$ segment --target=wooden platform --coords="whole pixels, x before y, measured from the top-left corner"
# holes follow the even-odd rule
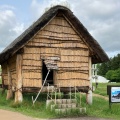
[[[67,93],[71,91],[71,92],[75,92],[75,87],[70,87],[72,88],[68,87],[62,87],[58,88],[55,86],[49,86],[49,91],[50,93],[53,89],[57,89],[55,90],[59,91],[59,88],[61,92]],[[77,92],[81,92],[88,93],[89,89],[89,86],[76,86],[76,88]],[[40,89],[41,88],[33,87],[24,87],[23,90],[23,92],[38,92]],[[44,86],[42,92],[44,93],[48,92],[48,86]]]

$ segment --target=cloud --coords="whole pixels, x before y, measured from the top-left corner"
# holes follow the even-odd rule
[[[109,56],[113,56],[115,54],[120,53],[120,47],[119,43],[120,39],[120,0],[79,0],[81,1],[75,0],[45,0],[41,1],[37,0],[32,0],[31,3],[31,5],[29,6],[31,10],[31,19],[27,22],[30,24],[34,21],[35,21],[44,13],[46,9],[54,5],[59,5],[57,4],[64,5],[70,7],[70,8],[76,16],[83,24],[88,30],[91,34],[98,42],[101,46],[109,55]],[[0,41],[0,48],[3,47],[7,46],[10,42],[14,40],[14,38],[21,34],[28,24],[19,22],[17,18],[18,18],[16,14],[14,13],[18,13],[15,11],[17,11],[15,7],[6,5],[2,5],[1,7],[0,5],[0,36],[1,34]]]
[[[2,10],[9,9],[15,10],[15,7],[7,5],[1,5],[0,8],[1,10],[4,9]]]
[[[63,5],[69,7],[70,7],[70,5],[68,1],[69,0],[56,0],[58,1],[54,0],[46,0],[37,2],[39,1],[37,0],[32,0],[31,5],[32,19],[35,20],[39,18],[43,13],[51,7],[57,5]]]
[[[81,0],[78,4],[77,0],[74,0],[74,4],[72,4],[72,9],[74,13],[88,30],[92,35],[100,44],[104,50],[108,53],[109,56],[113,56],[113,54],[115,54],[120,53],[120,47],[119,43],[120,39],[120,2],[119,0],[113,1],[115,0]],[[72,2],[72,0],[69,1]]]
[[[18,22],[15,14],[14,11],[15,10],[14,7],[6,5],[2,5],[4,6],[0,6],[0,51],[1,51],[8,45],[19,35],[21,34],[19,33],[22,33],[24,29],[24,25],[25,24],[21,23]]]

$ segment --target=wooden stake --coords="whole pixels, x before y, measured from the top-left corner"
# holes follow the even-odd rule
[[[15,98],[15,102],[22,102],[23,98],[22,93],[22,55],[21,54],[17,54],[16,63],[16,87]]]
[[[7,65],[7,69],[8,77],[8,84],[7,97],[6,98],[7,100],[12,98],[13,97],[12,86],[12,82],[11,75],[9,67],[9,65]]]
[[[80,108],[81,106],[81,92],[79,92],[80,96]]]

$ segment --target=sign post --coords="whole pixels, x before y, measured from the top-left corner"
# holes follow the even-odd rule
[[[107,95],[109,95],[109,108],[111,108],[112,103],[120,103],[120,86],[114,85],[107,85]]]

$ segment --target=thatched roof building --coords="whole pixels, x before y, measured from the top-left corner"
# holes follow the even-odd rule
[[[104,51],[95,39],[94,39],[83,25],[73,13],[73,12],[68,9],[68,8],[61,6],[56,6],[52,8],[45,13],[34,23],[26,30],[17,38],[7,47],[6,47],[0,55],[0,63],[4,62],[6,60],[10,57],[22,47],[23,47],[25,43],[26,45],[26,41],[27,43],[31,38],[32,37],[48,23],[59,11],[63,13],[71,23],[77,31],[81,36],[84,36],[84,39],[88,46],[90,47],[94,54],[92,56],[92,61],[93,65],[95,63],[99,63],[108,61],[108,57]]]
[[[104,51],[98,43],[90,34],[80,21],[77,18],[70,9],[62,6],[56,6],[51,8],[46,12],[34,23],[27,29],[7,47],[3,51],[0,55],[0,63],[2,67],[2,77],[3,85],[12,90],[11,88],[15,89],[16,94],[20,93],[19,88],[23,92],[25,87],[34,88],[40,88],[47,72],[47,68],[52,70],[48,78],[48,83],[54,84],[59,84],[63,87],[68,87],[68,82],[73,86],[90,87],[90,81],[89,79],[91,75],[91,64],[100,63],[108,61],[108,57]]]

